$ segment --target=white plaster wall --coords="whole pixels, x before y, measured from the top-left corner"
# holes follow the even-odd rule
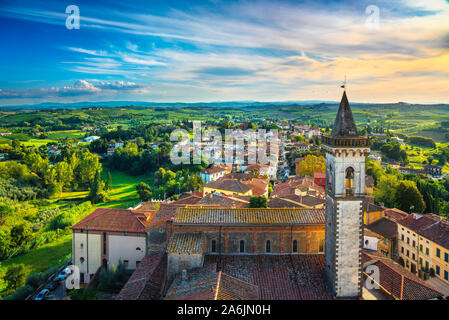
[[[73,264],[79,268],[80,272],[85,274],[84,278],[86,283],[90,282],[89,281],[89,274],[95,274],[95,273],[101,265],[101,236],[96,234],[89,234],[85,232],[83,233],[72,233],[72,259]],[[84,257],[84,261],[82,264],[79,258]]]
[[[141,261],[145,255],[145,237],[114,235],[108,235],[108,241],[109,257],[108,261],[109,265],[113,264],[117,266],[120,259],[123,261],[128,259],[128,269],[136,269],[136,261]],[[136,250],[136,248],[140,248],[142,250]]]
[[[362,201],[337,201],[338,216],[337,233],[338,234],[337,241],[338,246],[336,259],[337,271],[337,288],[335,288],[338,297],[351,297],[358,296],[359,292],[359,278],[361,275],[360,265],[361,253],[360,243],[361,239],[361,234],[360,230],[362,221]]]
[[[362,152],[357,153],[354,157],[352,151],[347,154],[347,156],[343,153],[336,156],[329,153],[326,154],[327,170],[329,165],[332,165],[333,171],[333,175],[332,175],[334,186],[334,192],[335,196],[343,196],[345,193],[345,172],[348,167],[352,167],[354,170],[354,192],[357,194],[363,194],[365,189],[365,158]],[[358,150],[362,151],[367,148],[362,149],[352,148],[350,150]]]
[[[375,237],[364,236],[364,249],[374,250],[377,251],[379,239]]]

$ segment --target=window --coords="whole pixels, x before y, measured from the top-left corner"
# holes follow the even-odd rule
[[[82,249],[84,245],[83,244],[82,242],[80,245],[80,246]]]
[[[425,263],[425,270],[428,270],[429,268],[429,263],[427,260]]]
[[[408,258],[410,253],[408,249],[406,254]]]
[[[436,255],[439,259],[441,255],[441,251],[438,247],[436,250]]]
[[[85,260],[83,257],[80,257],[80,261],[82,264]]]
[[[107,244],[106,240],[107,236],[106,238],[106,232],[104,232],[103,235],[103,255],[106,255],[106,244]]]
[[[413,245],[411,246],[415,247],[416,245],[416,243],[414,239],[413,241]]]
[[[293,252],[298,252],[298,244],[297,240],[293,240]]]
[[[444,278],[445,280],[449,280],[449,272],[448,271],[444,271]]]
[[[401,240],[404,241],[404,234],[401,234]]]
[[[324,252],[324,248],[325,242],[323,238],[320,242],[319,248],[319,252]]]
[[[426,255],[429,255],[429,248],[426,248]]]
[[[384,238],[383,241],[383,242],[386,246],[387,242],[387,238]]]
[[[440,267],[438,266],[436,266],[436,274],[439,275],[440,275]]]
[[[216,240],[212,240],[211,243],[211,252],[214,252],[215,254],[216,250]]]
[[[354,193],[354,170],[352,167],[348,167],[346,170],[345,179],[345,185],[346,195],[348,196],[352,196]]]
[[[404,247],[401,247],[401,253],[404,253]]]
[[[415,253],[412,254],[412,259],[415,260]]]
[[[420,252],[423,252],[423,247],[424,246],[420,245]]]
[[[411,238],[407,237],[407,244],[410,244],[410,239]]]
[[[268,240],[266,242],[266,252],[269,253],[271,252],[271,242],[272,241]]]
[[[444,261],[447,262],[449,262],[449,254],[447,253],[445,253],[444,257]]]
[[[419,259],[419,264],[422,265],[423,263],[422,262],[422,258]]]
[[[244,240],[240,240],[240,253],[244,253],[245,251],[245,244]]]

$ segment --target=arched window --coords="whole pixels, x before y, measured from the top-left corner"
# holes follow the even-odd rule
[[[216,240],[212,240],[211,243],[211,252],[214,252],[215,254],[216,250]]]
[[[271,252],[271,242],[272,241],[268,240],[266,242],[266,252],[269,253]]]
[[[240,253],[244,253],[245,251],[245,244],[244,240],[240,240]]]
[[[297,240],[293,240],[293,252],[298,252],[298,244]]]
[[[348,167],[346,170],[345,175],[345,185],[346,195],[348,196],[352,196],[354,193],[354,170],[352,167]]]

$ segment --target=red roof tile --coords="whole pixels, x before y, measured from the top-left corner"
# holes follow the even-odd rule
[[[72,229],[82,229],[106,231],[116,231],[145,233],[145,228],[148,223],[146,215],[140,212],[135,212],[128,209],[119,209],[99,208],[73,226]]]

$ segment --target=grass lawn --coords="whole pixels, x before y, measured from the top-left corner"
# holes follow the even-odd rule
[[[80,140],[85,134],[85,132],[78,130],[65,130],[61,131],[52,131],[48,132],[48,138],[51,139],[56,140],[62,138],[70,138]]]
[[[5,294],[5,284],[2,279],[8,267],[15,264],[24,264],[28,275],[29,274],[37,272],[44,272],[50,267],[58,265],[71,256],[71,245],[72,235],[68,234],[53,242],[44,245],[25,254],[0,262],[0,295]]]

